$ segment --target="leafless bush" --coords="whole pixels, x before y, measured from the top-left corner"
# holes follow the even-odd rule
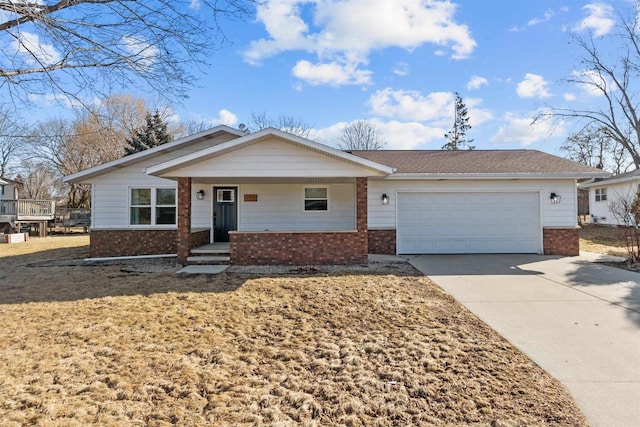
[[[635,263],[640,261],[640,191],[634,194],[628,194],[625,196],[621,196],[607,203],[609,209],[618,222],[623,225],[622,230],[624,234],[625,242],[629,257],[629,261]]]

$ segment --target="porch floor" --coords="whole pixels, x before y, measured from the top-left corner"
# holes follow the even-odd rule
[[[229,254],[230,250],[230,246],[229,242],[216,242],[192,248],[191,251],[192,254],[204,254],[208,255],[215,254]]]

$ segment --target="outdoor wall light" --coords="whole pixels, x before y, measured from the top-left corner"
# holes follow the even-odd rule
[[[561,199],[561,197],[559,194],[555,193],[551,193],[550,196],[550,201],[552,204],[556,204],[560,203]]]
[[[199,190],[196,194],[197,199],[199,200],[203,200],[205,198],[205,194],[204,190]]]
[[[386,194],[382,194],[381,200],[383,205],[388,205],[389,203],[389,196],[385,193]]]

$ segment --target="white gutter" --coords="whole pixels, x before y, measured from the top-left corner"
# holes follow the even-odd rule
[[[604,187],[611,184],[616,184],[636,181],[640,180],[640,175],[635,175],[637,176],[628,177],[617,179],[607,179],[599,181],[596,181],[584,184],[580,184],[582,188]]]
[[[466,180],[473,179],[484,180],[507,179],[574,179],[604,177],[611,175],[605,172],[601,173],[595,172],[593,173],[587,172],[585,173],[397,173],[384,178],[387,180]]]

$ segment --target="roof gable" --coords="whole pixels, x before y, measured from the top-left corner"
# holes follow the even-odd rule
[[[227,155],[236,151],[245,149],[254,145],[277,140],[320,155],[324,159],[328,158],[369,170],[365,174],[374,176],[387,175],[393,173],[393,169],[387,166],[331,147],[272,128],[268,128],[263,130],[243,136],[234,140],[176,158],[148,168],[147,173],[151,175],[170,177],[182,172],[193,171],[193,165],[201,164],[215,158]],[[317,176],[322,167],[318,166],[317,172],[302,171],[300,177],[310,173]],[[273,165],[262,161],[261,166],[264,170],[273,169]],[[287,168],[284,163],[278,162],[283,168]],[[329,171],[329,163],[323,167]],[[286,172],[282,170],[281,174]],[[258,174],[254,176],[263,176]]]

